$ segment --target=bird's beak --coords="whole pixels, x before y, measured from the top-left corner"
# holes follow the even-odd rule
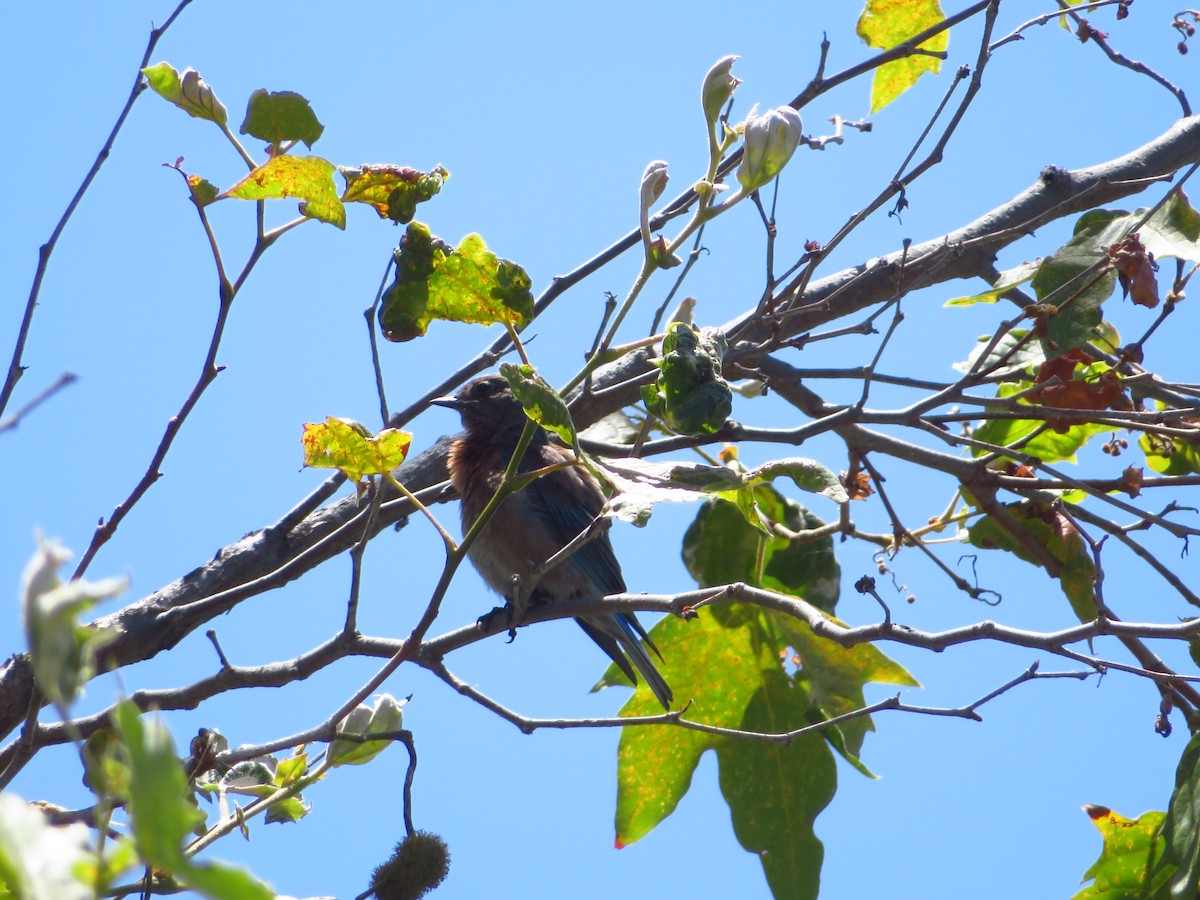
[[[458,399],[452,396],[443,396],[434,398],[429,401],[432,405],[436,405],[455,410],[461,410],[463,405]]]

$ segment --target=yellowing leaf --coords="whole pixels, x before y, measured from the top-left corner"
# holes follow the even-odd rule
[[[857,24],[857,33],[869,46],[887,50],[945,19],[937,0],[869,0]],[[871,112],[877,112],[915,84],[921,75],[927,72],[937,73],[940,69],[940,60],[929,55],[919,54],[890,62],[877,69],[872,83]],[[943,31],[922,45],[922,49],[932,51],[946,51],[949,39],[948,31]]]
[[[384,335],[390,341],[406,341],[424,335],[431,321],[438,319],[481,324],[506,322],[520,329],[533,317],[533,300],[530,277],[519,264],[499,258],[487,248],[482,238],[476,234],[467,235],[456,249],[432,235],[428,227],[419,222],[411,222],[396,255],[396,278],[384,295],[378,318]]]
[[[318,157],[299,157],[283,155],[274,157],[248,174],[245,178],[227,191],[225,195],[236,199],[259,200],[295,197],[301,199],[300,210],[301,214],[345,229],[345,207],[337,195],[333,181],[334,166],[326,160]]]
[[[400,224],[407,224],[413,219],[417,204],[429,200],[438,193],[450,173],[440,165],[428,172],[422,172],[411,167],[388,165],[367,165],[356,168],[339,167],[347,185],[342,197],[345,202],[359,202],[372,206],[382,218],[388,218]]]
[[[358,482],[368,475],[386,474],[399,466],[406,456],[412,437],[410,433],[392,429],[386,429],[373,436],[361,425],[348,419],[328,417],[325,423],[305,423],[302,440],[306,465],[314,467],[337,468],[353,481]]]
[[[1099,858],[1086,872],[1084,878],[1094,880],[1074,896],[1071,900],[1134,900],[1138,898],[1165,897],[1174,867],[1154,872],[1157,860],[1161,857],[1164,845],[1158,833],[1164,818],[1163,812],[1146,812],[1134,821],[1101,806],[1089,805],[1083,808],[1104,838],[1104,845]]]

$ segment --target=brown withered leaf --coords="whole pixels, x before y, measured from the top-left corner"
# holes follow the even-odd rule
[[[1158,285],[1155,273],[1158,267],[1152,254],[1146,250],[1136,232],[1128,235],[1119,242],[1108,247],[1107,252],[1110,260],[1117,271],[1124,295],[1130,297],[1135,304],[1151,308],[1156,307],[1160,302]]]
[[[1075,380],[1073,376],[1076,365],[1091,363],[1091,356],[1077,348],[1043,362],[1036,381],[1038,386],[1028,395],[1031,401],[1047,407],[1066,409],[1102,410],[1112,408],[1129,409],[1129,400],[1125,393],[1120,377],[1115,371],[1106,371],[1093,381]],[[1068,431],[1072,423],[1059,419],[1048,419],[1047,423],[1057,432],[1062,434]]]
[[[1144,471],[1143,467],[1136,467],[1131,465],[1124,470],[1120,479],[1119,488],[1129,494],[1130,497],[1135,498],[1139,496],[1144,476]]]
[[[865,500],[874,493],[869,473],[860,470],[852,476],[847,473],[843,472],[840,479],[850,500]]]

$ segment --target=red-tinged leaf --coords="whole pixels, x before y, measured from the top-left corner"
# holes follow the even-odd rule
[[[888,49],[937,24],[945,18],[937,0],[869,0],[857,24],[857,33],[871,48]],[[940,70],[941,60],[927,55],[919,54],[887,63],[877,69],[872,83],[871,98],[871,112],[877,112],[915,84],[922,74],[929,72],[936,73]],[[922,49],[933,51],[946,51],[950,36],[947,29],[922,45]]]
[[[345,208],[334,188],[333,178],[334,166],[326,160],[318,157],[297,157],[290,155],[275,156],[252,171],[241,181],[226,191],[225,195],[237,199],[253,200],[297,198],[303,201],[300,205],[301,214],[345,229]]]

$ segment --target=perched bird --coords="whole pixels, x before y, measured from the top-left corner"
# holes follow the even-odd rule
[[[469,550],[469,557],[488,585],[511,602],[514,574],[527,585],[534,570],[589,527],[601,511],[606,499],[594,477],[580,466],[571,466],[541,476],[504,500]],[[471,381],[452,397],[434,399],[433,403],[459,411],[466,433],[452,444],[448,460],[450,477],[461,498],[461,517],[464,534],[474,524],[498,488],[528,419],[503,375],[489,375]],[[599,534],[544,574],[528,598],[534,604],[599,597],[627,590],[607,533]],[[669,708],[673,695],[639,638],[662,658],[632,612],[575,617],[578,623],[636,685],[639,672],[665,710]],[[524,473],[575,459],[571,451],[550,441],[547,431],[538,428],[517,471]]]

